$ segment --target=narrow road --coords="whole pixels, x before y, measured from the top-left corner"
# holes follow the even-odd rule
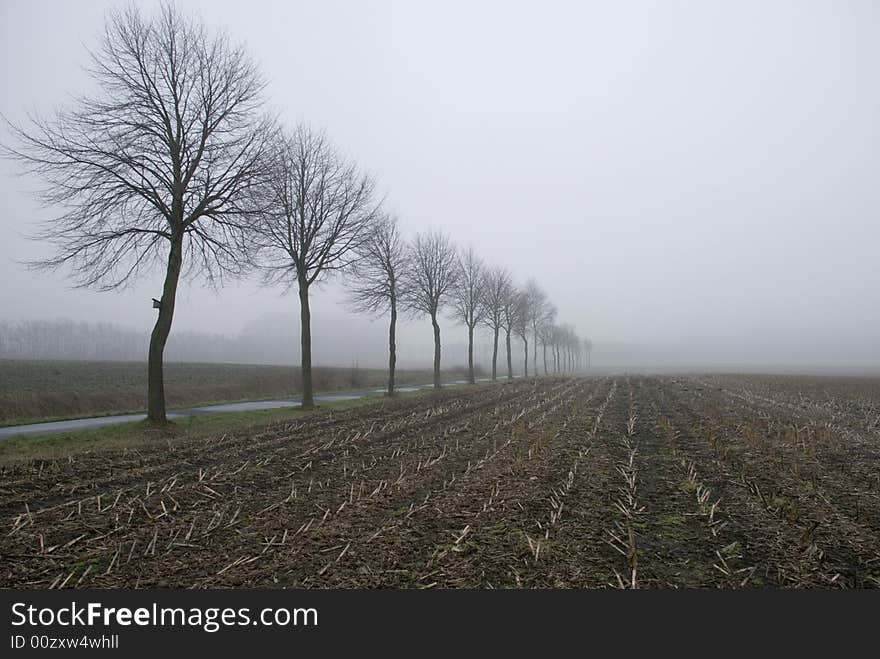
[[[0,440],[16,436],[54,434],[66,432],[86,430],[117,424],[140,421],[146,419],[146,413],[93,417],[12,426],[0,427]],[[196,407],[175,410],[167,414],[169,419],[182,418],[207,414],[252,411],[291,407],[301,404],[301,399],[249,401]],[[334,402],[358,399],[384,392],[384,388],[343,392],[315,395],[315,402]],[[432,383],[397,387],[398,392],[412,392],[433,387]],[[466,384],[465,379],[444,383],[450,385]],[[491,381],[491,378],[479,378],[480,382]]]

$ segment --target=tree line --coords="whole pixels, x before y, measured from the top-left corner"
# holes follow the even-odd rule
[[[93,361],[143,361],[147,356],[147,345],[144,332],[106,322],[78,322],[67,319],[29,319],[16,321],[0,321],[0,359],[78,360]],[[259,362],[275,352],[275,357],[280,346],[274,342],[267,342],[263,336],[242,334],[236,336],[192,331],[176,331],[170,338],[164,355],[166,360],[221,363],[236,362]]]
[[[49,117],[32,116],[25,127],[6,121],[14,139],[3,152],[22,163],[24,171],[43,178],[42,202],[62,210],[33,237],[54,246],[52,257],[30,264],[39,269],[68,268],[78,286],[118,290],[152,267],[164,268],[162,295],[151,302],[158,312],[148,350],[148,419],[166,421],[163,362],[175,310],[177,288],[181,277],[200,277],[217,287],[226,279],[257,270],[266,284],[297,288],[300,312],[303,407],[313,407],[310,294],[315,284],[337,272],[348,278],[352,309],[389,316],[389,394],[395,393],[396,327],[399,314],[428,315],[434,334],[434,386],[440,387],[441,343],[439,319],[446,313],[468,329],[469,379],[474,383],[473,342],[477,328],[486,328],[493,337],[492,379],[497,379],[499,342],[503,336],[508,378],[513,378],[512,339],[523,342],[524,374],[538,374],[538,347],[540,343],[544,374],[570,372],[582,367],[589,347],[571,326],[557,323],[557,310],[534,280],[517,287],[509,270],[485,264],[473,248],[461,250],[441,231],[429,231],[404,239],[397,219],[385,211],[373,178],[343,154],[324,133],[304,123],[289,129],[267,109],[265,79],[245,50],[223,33],[209,31],[204,24],[165,3],[155,15],[145,15],[134,5],[109,13],[99,47],[89,53],[96,90]]]

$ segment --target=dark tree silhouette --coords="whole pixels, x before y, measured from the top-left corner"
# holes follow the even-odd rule
[[[430,315],[434,337],[434,370],[433,379],[435,388],[440,388],[441,339],[438,315],[455,289],[459,278],[457,251],[449,238],[440,232],[432,231],[416,236],[410,248],[410,263],[405,295],[406,305],[412,310]]]
[[[505,316],[504,314],[506,301],[512,289],[512,282],[510,274],[506,269],[496,267],[489,269],[486,273],[482,289],[483,323],[493,332],[492,380],[497,381],[497,359],[499,334],[504,325]]]
[[[302,408],[314,407],[311,350],[311,317],[309,301],[309,289],[320,277],[343,269],[356,259],[356,249],[366,240],[368,232],[379,212],[379,203],[375,200],[373,180],[343,157],[322,133],[300,124],[292,133],[279,135],[267,164],[270,174],[265,185],[255,194],[255,204],[262,212],[253,235],[252,262],[264,271],[266,283],[281,283],[289,287],[297,286],[300,300],[301,338]]]
[[[391,216],[381,216],[357,249],[357,260],[352,264],[349,291],[350,303],[356,311],[372,314],[384,314],[387,310],[390,314],[389,333],[389,373],[387,394],[392,397],[395,393],[396,344],[396,327],[399,302],[404,283],[403,275],[407,262],[406,246],[401,237],[396,217]]]
[[[216,286],[224,275],[240,273],[243,264],[241,244],[247,218],[243,202],[247,192],[263,175],[262,162],[273,128],[271,120],[260,116],[264,82],[252,60],[223,34],[210,34],[203,25],[182,15],[168,3],[153,17],[144,17],[135,6],[109,14],[99,48],[92,53],[90,72],[97,90],[76,100],[71,108],[58,111],[52,118],[32,117],[28,127],[9,125],[19,145],[3,150],[48,183],[40,195],[46,204],[64,208],[64,212],[47,223],[35,238],[55,245],[55,255],[32,266],[42,268],[71,267],[76,286],[113,290],[123,287],[141,273],[162,263],[166,275],[149,346],[148,381],[148,419],[159,423],[166,420],[163,369],[164,349],[171,330],[180,275],[201,275]]]
[[[484,281],[485,265],[473,248],[469,248],[461,254],[459,261],[459,279],[453,291],[452,302],[455,319],[466,326],[468,330],[468,380],[469,384],[475,384],[473,353],[473,344],[475,327],[484,319],[485,308],[481,303],[482,288]]]

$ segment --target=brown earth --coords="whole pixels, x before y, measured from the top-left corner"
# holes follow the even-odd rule
[[[33,461],[0,470],[0,587],[555,587],[877,587],[880,583],[880,398],[876,381],[814,384],[798,378],[765,380],[736,377],[621,377],[596,379],[545,379],[446,391],[419,398],[388,401],[343,412],[323,412],[297,423],[268,425],[264,430],[132,450],[83,453],[60,461]]]

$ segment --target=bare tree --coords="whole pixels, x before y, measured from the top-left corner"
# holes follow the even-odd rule
[[[410,266],[408,270],[409,279],[407,283],[405,298],[407,305],[411,310],[428,314],[432,322],[434,337],[434,388],[440,388],[441,339],[438,315],[455,289],[459,278],[459,267],[457,251],[449,238],[440,232],[432,231],[416,236],[410,250]]]
[[[550,333],[552,354],[553,355],[554,371],[555,375],[561,373],[561,367],[560,348],[562,340],[562,328],[558,325],[553,325]]]
[[[470,384],[475,384],[473,353],[473,341],[475,328],[484,318],[485,310],[481,302],[481,296],[484,279],[485,265],[473,248],[469,247],[459,258],[459,279],[453,291],[452,301],[455,319],[466,326],[468,330],[468,380]]]
[[[58,111],[51,119],[32,117],[27,128],[9,125],[20,146],[3,149],[48,183],[40,195],[47,205],[65,208],[63,213],[47,222],[35,238],[55,245],[53,257],[30,265],[39,268],[71,267],[77,286],[112,290],[122,288],[143,271],[164,264],[165,276],[161,298],[153,302],[159,314],[150,338],[148,368],[148,419],[166,422],[163,370],[164,349],[171,329],[180,275],[201,275],[216,286],[224,275],[240,273],[242,264],[240,245],[246,218],[243,202],[247,192],[262,176],[262,158],[273,130],[271,119],[259,116],[265,83],[252,60],[223,34],[210,34],[201,23],[183,16],[169,3],[153,17],[143,17],[135,6],[109,14],[100,46],[91,55],[90,74],[97,84],[97,91],[76,100],[72,108]]]
[[[309,301],[310,287],[321,277],[343,269],[356,259],[356,250],[364,241],[379,211],[379,203],[375,200],[373,180],[344,158],[322,133],[301,124],[289,134],[279,136],[267,165],[270,172],[266,185],[256,194],[256,204],[263,211],[253,237],[253,261],[264,273],[266,283],[283,283],[289,288],[297,285],[299,294],[301,327],[302,408],[314,407],[311,350],[311,317]]]
[[[554,340],[555,326],[554,322],[557,314],[557,309],[552,305],[548,304],[544,316],[538,326],[539,335],[542,345],[544,373],[546,376],[549,372],[547,353],[547,347],[552,345]]]
[[[538,344],[540,336],[540,327],[545,322],[548,312],[552,308],[545,292],[540,287],[534,279],[530,279],[527,283],[523,292],[526,315],[526,321],[531,331],[533,339],[533,369],[536,376],[538,375]]]
[[[504,316],[505,304],[512,286],[511,276],[506,269],[496,267],[490,269],[486,272],[482,291],[481,302],[483,309],[483,323],[493,332],[492,380],[497,381],[497,363],[498,343],[500,331],[504,326]]]
[[[518,315],[520,311],[520,305],[519,294],[516,288],[511,284],[505,289],[502,310],[503,326],[505,333],[505,341],[508,373],[507,377],[510,382],[513,378],[512,351],[511,336],[518,322]]]
[[[586,361],[586,367],[588,371],[591,367],[591,353],[593,346],[593,342],[588,338],[583,339],[583,348],[585,353]]]
[[[511,322],[514,332],[520,339],[523,343],[524,351],[524,377],[528,377],[529,355],[529,349],[528,336],[530,328],[531,309],[528,291],[517,291],[514,296]]]
[[[358,259],[352,264],[349,300],[355,310],[363,313],[378,314],[390,313],[389,332],[389,372],[387,394],[392,397],[395,393],[396,344],[396,327],[399,303],[403,283],[402,279],[407,260],[406,246],[402,239],[396,218],[392,216],[382,216],[375,224],[357,250]]]
[[[580,343],[576,336],[574,328],[568,324],[564,324],[560,329],[560,335],[559,339],[560,353],[562,361],[562,372],[572,372],[574,369],[574,346]]]

